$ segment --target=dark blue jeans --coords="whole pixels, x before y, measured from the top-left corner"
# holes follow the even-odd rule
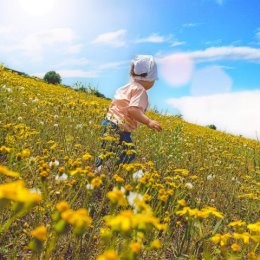
[[[124,164],[128,164],[132,162],[136,157],[136,153],[135,146],[130,144],[134,143],[133,142],[131,138],[131,133],[120,130],[120,128],[113,122],[107,119],[102,120],[102,124],[104,127],[103,135],[104,137],[107,132],[110,136],[114,137],[117,136],[118,141],[114,141],[110,142],[102,140],[101,148],[108,152],[114,151],[119,158],[116,163],[116,165],[118,165],[122,163]],[[98,167],[102,165],[103,161],[99,156],[96,161],[96,167]]]

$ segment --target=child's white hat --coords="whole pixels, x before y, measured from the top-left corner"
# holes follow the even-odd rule
[[[139,80],[149,81],[153,81],[158,79],[157,74],[157,66],[154,59],[152,55],[138,55],[132,60],[132,64],[134,67],[134,74],[137,74],[132,77]],[[148,74],[144,76],[140,74],[143,74],[146,73]]]

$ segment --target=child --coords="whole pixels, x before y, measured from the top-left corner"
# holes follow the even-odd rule
[[[145,113],[148,107],[148,98],[147,91],[153,86],[155,81],[157,78],[157,67],[152,55],[137,55],[132,61],[130,75],[132,80],[127,84],[117,90],[114,99],[109,108],[106,119],[102,120],[102,125],[105,127],[104,134],[112,129],[119,137],[119,142],[112,145],[118,148],[116,153],[119,159],[116,163],[117,166],[121,163],[130,163],[135,159],[136,155],[135,149],[131,137],[131,132],[138,127],[140,123],[144,124],[148,127],[157,131],[161,131],[162,128],[158,122],[147,117]],[[96,167],[101,166],[103,159],[100,155],[96,161]],[[102,148],[106,148],[107,142],[103,140]]]

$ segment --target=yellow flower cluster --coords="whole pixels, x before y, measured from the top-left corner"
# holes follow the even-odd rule
[[[117,231],[125,233],[125,232],[129,232],[135,230],[144,231],[144,232],[149,230],[154,227],[158,230],[166,230],[167,228],[166,224],[161,224],[159,219],[154,216],[152,210],[148,207],[146,205],[146,209],[139,213],[135,213],[131,210],[127,210],[121,211],[119,215],[115,216],[106,216],[105,219],[107,226],[111,227],[113,231]]]
[[[0,174],[1,174],[12,177],[19,177],[20,175],[19,173],[8,169],[7,167],[0,165]]]
[[[26,187],[25,189],[24,181],[20,180],[13,182],[4,184],[0,184],[0,199],[4,199],[18,202],[25,203],[36,203],[40,202],[42,198],[40,194],[31,192]]]
[[[117,204],[121,206],[127,206],[128,204],[128,202],[124,194],[121,190],[114,189],[114,190],[107,193],[107,196],[112,203]]]
[[[58,216],[55,216],[55,220],[59,222],[56,225],[56,231],[59,232],[63,232],[65,227],[63,223],[73,225],[73,229],[76,234],[81,234],[85,232],[87,228],[91,227],[92,220],[88,212],[85,208],[81,208],[77,210],[72,210],[69,205],[66,201],[60,201],[56,206],[57,211],[58,209]]]
[[[31,236],[36,238],[37,239],[41,241],[43,241],[47,239],[47,228],[44,226],[41,226],[37,227],[33,230],[32,230],[30,234],[31,234]]]
[[[29,248],[32,252],[32,259],[50,259],[60,254],[59,258],[108,260],[167,259],[178,255],[191,259],[198,259],[209,256],[210,260],[247,259],[254,260],[259,259],[259,222],[253,223],[258,217],[260,194],[259,188],[260,160],[260,142],[230,135],[188,123],[174,115],[162,115],[147,110],[148,116],[162,123],[164,131],[159,134],[144,127],[139,127],[133,134],[138,154],[136,162],[113,167],[113,162],[117,160],[114,143],[119,137],[108,131],[108,135],[99,138],[104,129],[100,123],[106,113],[110,101],[98,98],[80,86],[77,90],[64,86],[48,84],[38,78],[23,77],[7,70],[0,66],[0,134],[1,138],[0,151],[0,203],[4,215],[0,223],[1,245],[4,249],[4,257],[8,258],[10,244],[16,244],[11,255],[18,255],[25,259],[31,253],[24,246],[27,242],[25,234],[33,235]],[[101,158],[109,161],[103,163],[101,173],[96,176],[95,157],[101,153]],[[36,187],[41,190],[42,196],[25,187]],[[27,206],[42,202],[33,210]],[[23,179],[16,182],[9,182],[12,177]],[[102,141],[106,142],[108,149],[101,148]],[[38,227],[31,232],[25,229],[30,227]],[[134,144],[122,143],[130,147]],[[130,149],[127,153],[135,152]],[[71,229],[76,236],[71,234]]]
[[[210,216],[214,216],[218,218],[223,219],[224,217],[222,213],[218,212],[216,208],[212,207],[207,207],[203,208],[200,210],[196,208],[192,209],[189,207],[184,207],[183,209],[176,212],[176,214],[181,216],[186,215],[190,217],[199,218],[207,218]]]

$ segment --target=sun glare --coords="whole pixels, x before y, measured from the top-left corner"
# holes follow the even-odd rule
[[[28,14],[38,16],[44,15],[48,13],[53,9],[54,1],[55,0],[19,0],[19,2],[21,6]]]

